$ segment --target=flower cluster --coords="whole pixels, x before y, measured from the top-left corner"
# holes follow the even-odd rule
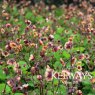
[[[67,5],[63,5],[59,8],[58,8],[54,5],[52,5],[46,6],[42,1],[38,3],[33,6],[26,0],[22,0],[19,4],[16,4],[14,0],[12,2],[9,0],[4,0],[1,5],[0,3],[1,9],[0,24],[0,86],[2,86],[2,92],[0,87],[0,93],[4,94],[5,95],[11,95],[15,94],[22,95],[83,95],[87,95],[89,94],[94,95],[95,93],[95,57],[95,26],[94,21],[95,23],[95,17],[94,19],[95,11],[94,13],[95,8],[89,3],[84,0],[83,0],[79,6],[74,5],[72,4],[68,6]]]

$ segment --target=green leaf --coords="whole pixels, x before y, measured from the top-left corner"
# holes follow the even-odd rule
[[[91,75],[95,76],[95,71],[94,71],[90,73],[92,74]]]
[[[73,22],[77,24],[79,21],[80,20],[75,17],[72,17],[70,20],[70,22]]]
[[[26,64],[29,64],[24,61],[20,61],[18,62],[21,67],[22,70],[24,71],[28,69],[28,65]]]
[[[61,9],[56,9],[55,12],[55,16],[60,17],[58,16],[62,16],[63,12],[63,10]]]
[[[1,84],[0,85],[0,92],[1,94],[4,89],[5,85],[4,83],[3,83]]]
[[[53,95],[53,92],[52,91],[48,91],[47,94],[48,95]]]
[[[54,39],[56,40],[60,40],[61,38],[59,34],[54,34]]]
[[[39,16],[36,17],[36,21],[41,23],[41,22],[45,21],[43,17],[39,15]]]
[[[1,67],[0,69],[0,78],[1,80],[5,80],[6,79],[6,75],[3,71]]]
[[[61,69],[62,67],[62,63],[61,65],[60,61],[57,61],[53,64],[54,68],[58,68]]]
[[[63,28],[61,27],[59,28],[57,28],[57,33],[59,33],[59,34],[63,32]]]
[[[28,84],[32,87],[34,87],[34,85],[32,81],[29,81]]]
[[[56,51],[58,52],[54,52],[54,58],[56,58],[56,60],[59,60],[61,56],[60,53],[60,51]]]
[[[53,23],[50,19],[49,21],[44,23],[44,26],[48,26],[52,24]]]
[[[54,79],[53,82],[55,86],[57,86],[59,82],[59,80],[58,79]]]
[[[60,85],[58,91],[59,93],[60,91],[62,95],[67,95],[67,93],[66,86],[62,85]]]
[[[13,9],[12,13],[15,17],[16,16],[18,15],[18,11],[16,6],[14,6]]]
[[[69,59],[70,58],[70,54],[66,51],[64,50],[62,54],[64,58]]]
[[[82,52],[86,49],[83,47],[74,47],[76,48],[72,48],[71,51],[73,52],[77,52],[78,51]]]
[[[5,87],[5,83],[1,83],[3,84],[0,84],[0,92],[1,94],[4,89],[5,89],[6,93],[8,93],[12,90],[11,89],[8,85],[6,85],[6,89]]]
[[[25,16],[26,19],[28,19],[32,18],[33,14],[32,12],[27,12]]]
[[[91,84],[90,80],[85,80],[81,83],[85,86],[89,86],[87,87],[91,86]]]
[[[86,94],[89,95],[95,95],[91,93],[88,93],[90,94]]]
[[[13,95],[23,95],[23,93],[16,93]]]

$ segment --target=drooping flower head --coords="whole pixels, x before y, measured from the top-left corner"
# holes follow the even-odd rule
[[[45,73],[45,77],[46,81],[51,81],[53,78],[53,69],[51,69],[47,64],[47,67]]]

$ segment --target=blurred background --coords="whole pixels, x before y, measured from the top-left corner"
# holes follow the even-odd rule
[[[29,2],[33,5],[34,5],[39,2],[43,2],[47,5],[52,5],[53,4],[57,6],[59,6],[63,4],[71,5],[69,4],[71,4],[80,6],[79,5],[84,1],[86,1],[94,6],[95,6],[95,0],[0,0],[0,2],[4,1],[13,2],[19,3],[24,2]]]

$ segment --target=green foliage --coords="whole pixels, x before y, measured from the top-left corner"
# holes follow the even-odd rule
[[[4,92],[4,88],[6,92],[7,93],[11,92],[11,88],[9,86],[3,83],[1,83],[0,86],[0,92],[1,94],[3,90]],[[6,87],[4,86],[6,85]]]
[[[69,55],[68,51],[64,50],[62,54],[65,59],[69,59],[70,57],[70,53]]]
[[[5,80],[6,79],[6,75],[2,69],[1,67],[0,70],[0,80]]]
[[[79,8],[75,6],[63,6],[59,8],[53,5],[52,6],[53,0],[47,0],[46,2],[51,5],[47,6],[44,6],[43,2],[39,3],[38,3],[34,6],[28,5],[28,4],[27,0],[24,1],[23,0],[20,7],[19,4],[15,4],[14,2],[9,4],[7,2],[3,2],[1,5],[0,28],[0,82],[0,95],[1,95],[2,91],[5,90],[5,94],[3,95],[22,95],[26,92],[30,95],[67,95],[69,91],[70,90],[71,90],[70,94],[72,94],[76,95],[76,91],[71,91],[76,89],[77,88],[83,92],[83,95],[95,95],[95,92],[92,87],[93,87],[95,83],[88,78],[90,77],[86,75],[84,79],[80,82],[76,83],[74,78],[67,79],[63,79],[64,75],[74,74],[78,72],[80,77],[84,77],[79,73],[85,73],[86,70],[90,73],[94,81],[95,73],[95,53],[94,55],[95,49],[95,36],[94,38],[95,33],[94,26],[95,28],[94,21],[94,13],[89,10],[93,11],[93,8],[88,6],[87,9],[82,3],[82,10]],[[35,0],[33,3],[41,1],[39,0]],[[57,0],[56,4],[57,3],[61,0]],[[81,62],[81,65],[76,63]],[[10,61],[11,58],[13,58],[13,60],[11,60]],[[16,87],[16,89],[12,88]],[[8,63],[9,59],[10,62]],[[68,48],[65,47],[67,46]],[[74,89],[69,89],[72,88]]]

